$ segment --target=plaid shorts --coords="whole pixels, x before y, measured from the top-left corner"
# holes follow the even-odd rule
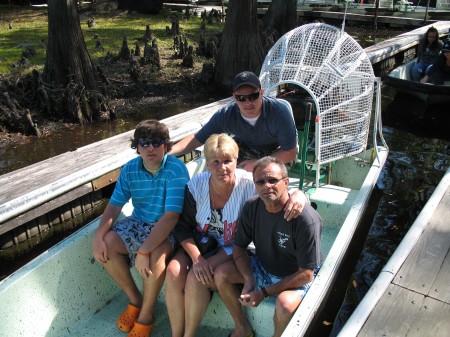
[[[259,289],[266,288],[272,285],[281,281],[285,277],[279,277],[268,272],[264,268],[261,264],[259,260],[256,256],[249,256],[250,260],[250,264],[254,276],[255,284],[255,289]],[[302,298],[305,296],[311,285],[312,281],[308,283],[293,290],[299,291]],[[314,271],[314,279],[317,274],[321,267],[316,267]]]
[[[111,230],[115,231],[119,235],[123,241],[128,251],[129,255],[129,265],[133,266],[135,262],[137,251],[148,236],[154,227],[156,223],[145,223],[133,216],[130,216],[122,220],[118,221],[112,226]],[[171,244],[174,251],[177,246],[177,241],[172,232],[168,238],[168,239]]]

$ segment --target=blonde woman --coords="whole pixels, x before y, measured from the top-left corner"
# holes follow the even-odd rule
[[[204,150],[208,171],[195,175],[188,183],[186,187],[184,207],[182,216],[175,228],[175,234],[181,245],[176,254],[169,264],[166,273],[166,304],[171,324],[173,337],[194,336],[210,301],[211,295],[210,291],[216,290],[214,282],[214,271],[217,266],[232,260],[232,247],[242,207],[249,198],[256,195],[256,191],[251,173],[241,169],[237,169],[238,146],[232,138],[225,134],[214,134],[206,140]],[[194,240],[195,233],[200,233],[217,241],[218,247],[214,254],[207,257],[202,255]],[[286,209],[285,216],[290,219],[298,215],[306,201],[303,192],[299,191],[293,194],[292,199]]]

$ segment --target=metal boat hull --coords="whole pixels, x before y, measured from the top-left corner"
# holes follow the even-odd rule
[[[384,83],[391,87],[395,88],[396,91],[408,94],[419,98],[428,104],[438,104],[450,102],[450,85],[443,85],[425,84],[418,82],[412,81],[410,75],[410,71],[412,67],[416,62],[416,59],[409,62],[396,68],[392,71],[383,79]]]
[[[125,296],[91,255],[92,236],[98,224],[97,219],[47,251],[0,283],[0,315],[7,324],[2,325],[0,336],[22,335],[27,336],[123,336],[122,332],[116,328],[115,320],[128,303]],[[307,308],[320,304],[322,298],[326,297],[330,285],[356,229],[374,185],[379,175],[387,155],[386,149],[380,147],[378,156],[370,163],[374,153],[370,150],[356,156],[345,158],[335,163],[331,179],[333,183],[314,188],[311,194],[311,200],[316,202],[324,222],[322,245],[326,259],[321,271],[293,320],[293,325],[286,330],[285,336],[300,336],[299,320],[305,320],[304,315],[313,316],[316,312]],[[211,302],[197,336],[227,336],[234,328],[233,321],[216,293]],[[274,307],[274,299],[265,302],[256,309],[246,311],[257,336],[272,336],[272,318]],[[170,325],[165,307],[163,290],[160,295],[156,307],[155,315],[157,320],[154,330],[155,336],[170,336]],[[201,171],[205,168],[204,158],[188,165],[191,174]],[[132,207],[128,203],[124,208],[121,216],[131,215]],[[298,179],[291,176],[290,188],[298,188]],[[139,276],[133,268],[133,275],[139,284]]]

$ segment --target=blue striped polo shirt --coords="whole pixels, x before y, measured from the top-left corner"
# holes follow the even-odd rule
[[[163,161],[161,168],[154,177],[144,168],[142,158],[138,157],[129,161],[123,166],[114,191],[109,202],[113,205],[123,207],[131,198],[134,209],[132,215],[144,222],[149,223],[157,222],[163,216],[166,211],[170,211],[181,213],[183,207],[185,186],[189,178],[188,170],[182,161],[175,157],[170,155],[165,155]]]

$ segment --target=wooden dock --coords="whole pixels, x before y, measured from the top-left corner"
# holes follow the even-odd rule
[[[412,13],[405,13],[399,12],[398,16],[394,15],[387,15],[383,13],[380,8],[380,13],[377,19],[377,26],[398,27],[420,27],[424,25],[424,21],[425,13],[420,17],[416,15],[412,16]],[[320,8],[315,10],[299,10],[299,15],[304,18],[309,20],[320,19],[326,21],[342,21],[344,17],[344,11],[320,10]],[[346,15],[346,20],[349,24],[358,25],[373,25],[374,19],[374,14],[369,14],[364,12],[356,13],[349,11]],[[439,21],[431,18],[432,19],[427,19],[427,24],[433,24]]]
[[[355,7],[350,5],[345,14],[344,9],[334,5],[317,6],[309,5],[297,6],[297,16],[308,22],[316,20],[322,20],[326,22],[342,22],[344,15],[347,23],[354,25],[373,25],[374,21],[374,7],[365,5]],[[436,11],[434,8],[429,10],[427,17],[425,17],[425,11],[423,8],[416,11],[410,9],[406,11],[402,10],[393,12],[380,7],[377,19],[377,25],[387,27],[421,27],[426,24],[433,24],[441,20],[447,20],[450,15],[448,11]],[[258,15],[262,16],[268,11],[268,6],[263,7],[258,7]]]
[[[340,332],[339,337],[360,336],[449,336],[450,330],[450,167],[444,177],[393,255],[355,311]]]
[[[134,131],[132,130],[115,136],[48,159],[9,173],[0,176],[0,185],[3,189],[0,198],[0,249],[11,244],[10,242],[18,243],[40,234],[42,225],[44,229],[49,228],[40,217],[71,202],[76,199],[93,192],[98,191],[104,187],[115,182],[117,178],[121,167],[128,161],[136,156],[136,152],[130,148],[130,139]],[[189,134],[195,133],[210,117],[218,109],[228,103],[231,99],[225,99],[161,120],[168,125],[172,141],[177,141]],[[57,224],[67,219],[62,216],[52,216],[52,224]],[[60,213],[68,213],[73,216],[76,210],[65,207]],[[26,227],[16,233],[13,230],[19,227]],[[82,212],[87,205],[83,204],[79,207]],[[8,233],[8,239],[1,236]]]
[[[413,59],[416,55],[416,51],[419,41],[423,36],[430,26],[434,26],[438,31],[441,39],[447,38],[450,27],[450,21],[440,21],[435,23],[404,33],[366,48],[365,50],[373,66],[374,72],[376,76],[382,77],[398,66]]]

